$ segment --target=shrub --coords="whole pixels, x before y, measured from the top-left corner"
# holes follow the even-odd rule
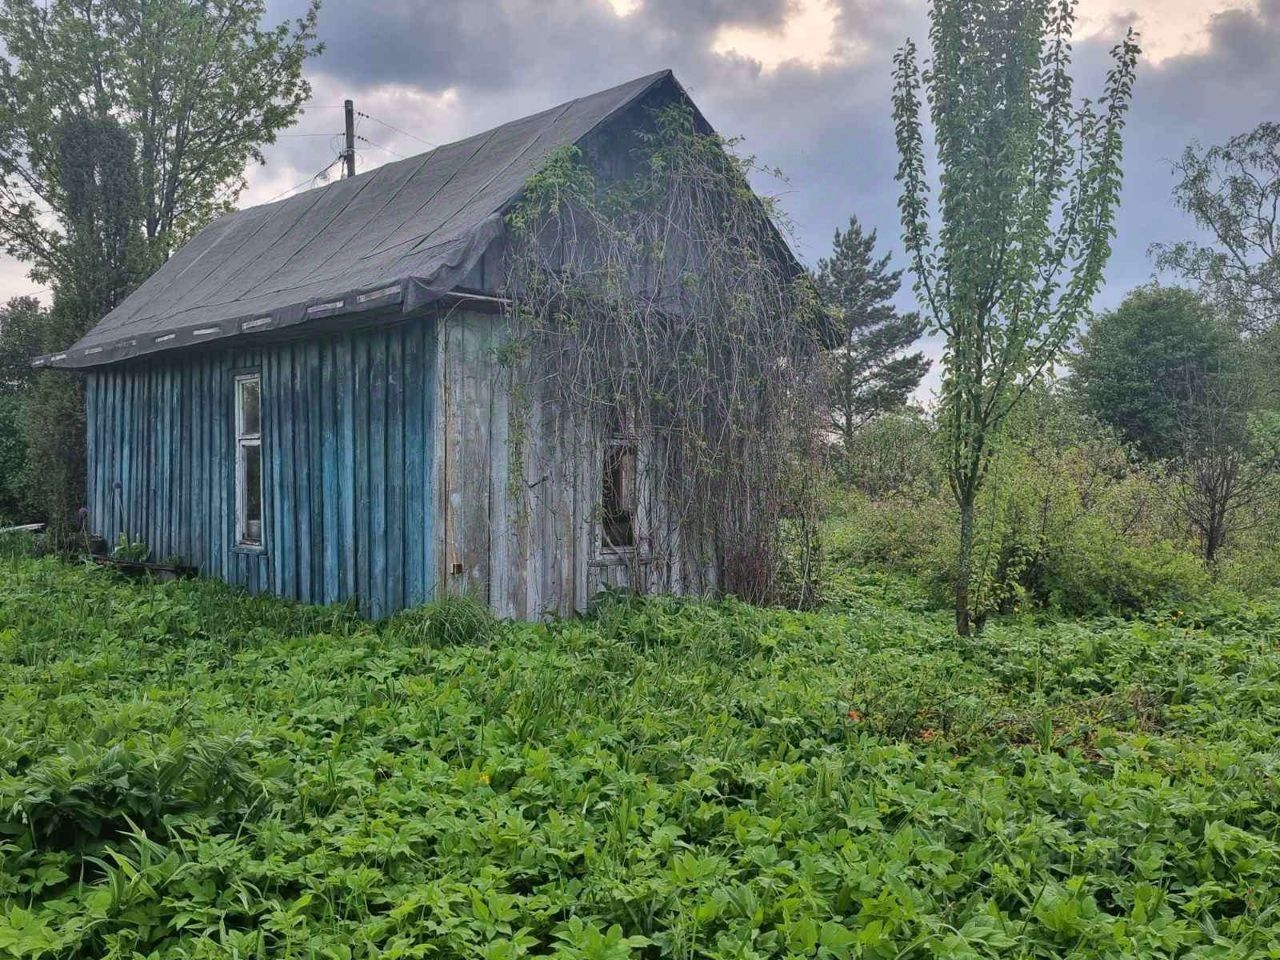
[[[1071,614],[1134,613],[1156,603],[1184,603],[1209,588],[1210,580],[1166,492],[1160,471],[1138,459],[1108,431],[1077,412],[1066,398],[1048,391],[1031,395],[993,456],[989,477],[977,505],[972,596],[977,616],[1051,607]],[[949,602],[956,572],[958,514],[948,493],[934,490],[927,470],[888,495],[874,495],[875,485],[836,492],[826,540],[833,561],[878,567],[918,577],[940,604]]]
[[[869,421],[849,440],[831,450],[831,461],[834,473],[841,483],[876,498],[909,492],[925,492],[936,497],[944,491],[944,481],[939,464],[940,448],[934,423],[918,409],[906,409],[901,411],[883,414]]]
[[[71,850],[93,849],[133,828],[161,837],[176,817],[194,813],[247,812],[253,794],[262,790],[245,762],[254,745],[248,737],[189,737],[174,732],[154,741],[150,736],[106,745],[90,742],[68,742],[57,753],[33,758],[20,774],[0,778],[0,807],[10,819],[0,821],[0,830],[10,836],[29,832],[38,847]]]

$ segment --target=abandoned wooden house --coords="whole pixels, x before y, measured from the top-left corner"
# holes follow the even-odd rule
[[[180,558],[208,576],[310,603],[356,601],[363,612],[379,617],[447,593],[474,593],[501,615],[524,617],[580,609],[603,585],[647,586],[642,528],[662,500],[636,488],[637,439],[599,426],[593,458],[549,457],[525,465],[523,482],[510,482],[509,403],[495,351],[502,337],[502,277],[508,212],[548,157],[570,144],[603,165],[653,109],[688,98],[671,73],[664,70],[425,153],[274,202],[228,214],[207,226],[74,346],[41,362],[86,373],[88,506],[91,533],[144,541],[153,559]],[[715,571],[670,560],[653,583],[673,592],[713,589]],[[558,411],[535,401],[529,443],[555,445]]]

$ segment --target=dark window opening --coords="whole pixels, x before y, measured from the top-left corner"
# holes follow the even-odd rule
[[[603,475],[602,506],[602,545],[604,549],[611,550],[634,548],[636,542],[635,531],[635,518],[637,498],[637,452],[635,444],[628,441],[613,440],[606,447]]]

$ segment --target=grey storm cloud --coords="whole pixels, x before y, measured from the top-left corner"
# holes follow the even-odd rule
[[[898,233],[889,91],[892,52],[908,35],[925,40],[924,4],[902,0],[837,0],[837,57],[818,67],[793,61],[769,71],[747,57],[713,52],[713,39],[724,26],[780,28],[789,13],[788,0],[642,0],[628,16],[618,17],[604,0],[384,0],[354,5],[331,0],[321,15],[326,52],[311,70],[331,88],[358,93],[388,83],[434,93],[452,88],[477,129],[658,68],[672,67],[721,133],[744,136],[744,148],[788,175],[786,183],[760,184],[779,193],[793,222],[800,255],[811,262],[826,252],[831,232],[855,212],[892,245]],[[1114,302],[1127,288],[1150,279],[1149,243],[1189,236],[1194,230],[1170,205],[1171,163],[1192,139],[1215,142],[1277,115],[1280,68],[1280,0],[1260,0],[1255,10],[1224,13],[1210,21],[1207,50],[1141,66],[1127,138],[1125,192],[1105,302]],[[1125,29],[1121,17],[1110,31],[1078,45],[1078,93],[1092,96],[1100,90],[1107,65],[1106,51]],[[272,7],[276,17],[296,11],[297,0]]]
[[[1280,0],[1260,0],[1256,12],[1233,10],[1213,17],[1208,27],[1208,47],[1201,53],[1173,57],[1157,65],[1141,64],[1125,146],[1126,178],[1106,301],[1113,302],[1127,289],[1152,277],[1147,249],[1151,243],[1195,237],[1194,225],[1171,205],[1171,192],[1175,182],[1173,165],[1190,142],[1217,143],[1266,121],[1280,120]],[[1096,62],[1100,51],[1093,45],[1089,58]]]
[[[663,67],[671,67],[721,133],[743,136],[743,149],[788,175],[785,183],[761,181],[760,188],[778,193],[794,227],[797,252],[810,263],[828,251],[831,233],[853,213],[878,230],[886,248],[898,246],[896,157],[889,106],[891,55],[907,35],[926,41],[925,5],[919,0],[836,0],[834,57],[819,64],[790,61],[770,69],[742,55],[714,52],[715,40],[724,27],[781,30],[798,0],[633,0],[629,15],[617,16],[606,0],[325,0],[319,27],[327,51],[308,65],[318,100],[297,130],[337,132],[341,118],[334,105],[348,95],[383,120],[431,143],[450,140]],[[1280,114],[1280,0],[1238,0],[1249,7],[1213,17],[1201,52],[1141,64],[1126,141],[1126,178],[1114,252],[1100,306],[1112,305],[1131,287],[1151,279],[1149,244],[1194,236],[1193,224],[1171,207],[1172,163],[1192,139],[1211,144]],[[254,175],[255,188],[246,199],[262,201],[334,159],[335,140],[294,132],[267,150],[268,167]],[[1124,33],[1123,16],[1108,31],[1077,44],[1078,94],[1097,95],[1106,72],[1108,48]],[[425,149],[423,142],[364,121],[361,165]],[[306,0],[270,0],[268,17],[274,21],[300,14]],[[448,117],[433,107],[447,91]]]
[[[550,92],[581,92],[603,74],[647,73],[655,56],[697,57],[717,30],[727,24],[767,28],[784,22],[789,0],[648,0],[629,17],[618,17],[604,0],[385,0],[366,3],[330,2],[322,11],[322,35],[327,47],[322,69],[352,81],[419,85],[428,88],[451,86],[477,91],[500,91],[515,85],[541,85]],[[272,4],[272,13],[296,15],[302,7],[298,0]]]

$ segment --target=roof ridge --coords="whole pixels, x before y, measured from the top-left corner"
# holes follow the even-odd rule
[[[70,348],[36,360],[39,366],[92,367],[161,351],[278,330],[327,317],[397,309],[403,314],[438,298],[462,283],[502,231],[502,213],[524,189],[535,166],[553,150],[581,142],[666,81],[685,99],[688,95],[668,67],[511,120],[401,160],[282,199],[243,208],[208,224]]]
[[[427,157],[443,149],[488,136],[507,126],[558,112],[584,101],[609,95],[629,86],[644,83],[634,96],[641,96],[655,84],[669,76],[675,78],[672,68],[664,68],[649,74],[645,74],[600,90],[568,99],[531,113],[525,114],[435,146],[427,150],[385,163],[346,179],[359,179],[373,175],[380,170]],[[315,186],[281,198],[267,201],[231,211],[227,216],[232,216],[252,210],[279,204],[285,204],[299,197],[329,189],[342,180],[337,180]],[[600,122],[605,122],[619,111],[615,110]]]

